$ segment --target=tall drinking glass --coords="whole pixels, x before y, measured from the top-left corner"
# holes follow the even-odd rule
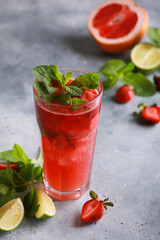
[[[41,145],[43,157],[43,172],[45,189],[51,196],[60,200],[70,200],[79,198],[89,187],[92,162],[93,158],[96,136],[100,112],[103,88],[101,82],[99,81],[98,95],[92,100],[77,106],[63,105],[47,102],[39,97],[33,86],[35,105],[35,109],[37,121],[40,130],[41,138]],[[89,72],[80,69],[70,68],[59,68],[63,75],[69,72],[73,72],[73,78]]]

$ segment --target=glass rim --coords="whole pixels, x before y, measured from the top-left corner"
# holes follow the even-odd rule
[[[103,85],[100,79],[99,81],[100,91],[96,97],[90,101],[87,101],[87,102],[75,105],[65,105],[49,102],[41,98],[37,93],[33,85],[33,92],[36,97],[42,102],[48,105],[60,108],[67,108],[80,107],[84,107],[91,103],[94,103],[101,95],[103,91]],[[87,73],[91,73],[90,72],[79,68],[67,67],[61,67],[58,69],[64,70],[71,69],[69,70],[73,69],[71,70],[76,70]],[[34,82],[36,80],[35,78]]]

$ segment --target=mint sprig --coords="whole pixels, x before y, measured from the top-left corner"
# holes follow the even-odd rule
[[[34,87],[38,95],[43,99],[49,102],[53,101],[54,100],[58,103],[64,105],[74,105],[74,103],[76,103],[75,105],[80,104],[85,101],[77,100],[79,99],[71,101],[73,97],[79,97],[83,94],[83,89],[96,89],[98,88],[99,80],[99,75],[96,73],[89,73],[82,75],[81,75],[74,79],[71,83],[67,85],[68,81],[70,80],[72,76],[72,72],[69,72],[64,75],[60,72],[57,66],[58,65],[42,65],[36,67],[32,70],[33,74],[37,79],[37,80],[33,82]],[[53,95],[57,92],[58,92],[58,88],[52,86],[52,85],[56,80],[60,87],[62,87],[62,93],[56,96]]]
[[[108,79],[104,81],[103,82],[103,86],[104,90],[106,90],[114,86],[115,86],[121,79],[124,84],[129,84],[133,87],[134,93],[137,97],[138,96],[146,97],[154,95],[156,93],[156,89],[153,83],[149,80],[141,73],[135,73],[133,72],[135,67],[133,63],[132,62],[126,63],[121,60],[114,59],[107,62],[101,67],[100,72]]]
[[[38,202],[36,193],[37,191],[34,187],[34,183],[41,182],[42,182],[42,168],[39,164],[39,156],[37,160],[35,159],[29,159],[25,152],[24,151],[18,144],[14,144],[13,148],[12,150],[4,151],[0,153],[0,159],[4,161],[7,161],[7,166],[6,170],[1,170],[0,173],[0,206],[13,199],[17,197],[17,193],[26,191],[27,189],[30,190],[27,194],[27,196],[23,199],[30,199],[30,196],[32,196],[32,206],[30,205],[27,209],[28,203],[29,202],[24,201],[24,206],[26,210],[26,215],[31,216],[37,211],[38,207],[37,202]],[[10,166],[9,161],[13,162],[17,162],[19,165],[18,169],[14,170],[12,170]]]
[[[147,34],[153,45],[159,48],[160,48],[160,28],[158,28],[150,27],[147,32]]]

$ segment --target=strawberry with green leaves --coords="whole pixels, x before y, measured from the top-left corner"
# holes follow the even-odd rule
[[[103,201],[99,199],[97,194],[95,192],[91,191],[90,192],[90,196],[92,199],[88,201],[83,205],[82,210],[81,216],[81,220],[86,223],[92,223],[97,221],[102,217],[104,213],[104,209],[108,210],[107,209],[107,206],[111,206],[112,207],[114,206],[112,202],[108,202],[108,198],[105,198]]]
[[[156,124],[160,122],[160,107],[159,107],[155,104],[148,106],[144,103],[142,103],[137,106],[140,108],[140,112],[138,113],[134,113],[137,115],[142,117],[144,121],[148,122],[152,124]]]

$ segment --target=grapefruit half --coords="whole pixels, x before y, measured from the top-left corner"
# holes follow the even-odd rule
[[[87,26],[89,31],[91,35],[99,46],[102,49],[107,52],[114,53],[120,53],[126,51],[130,49],[138,43],[143,37],[147,30],[148,26],[148,21],[149,19],[147,11],[143,8],[136,4],[131,0],[108,0],[101,4],[91,12],[88,18]]]

